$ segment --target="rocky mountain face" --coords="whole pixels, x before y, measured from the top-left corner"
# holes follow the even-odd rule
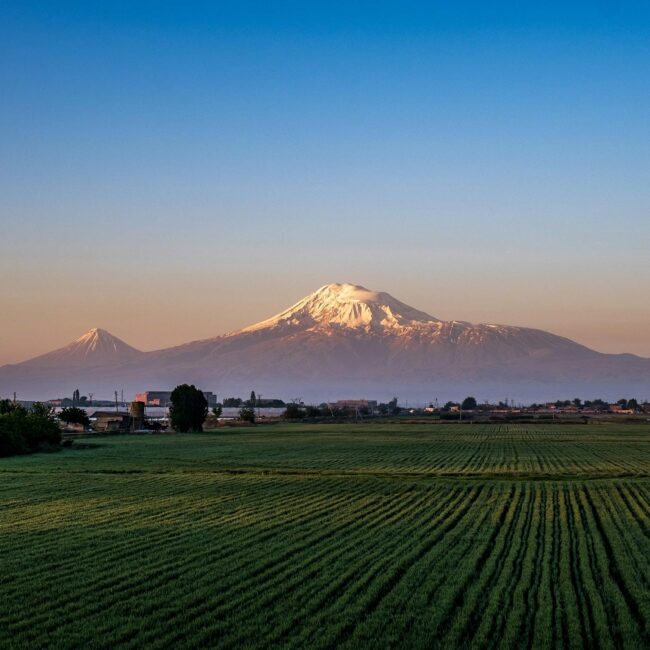
[[[126,392],[170,387],[185,380],[221,394],[248,394],[252,388],[268,396],[300,396],[309,401],[359,396],[389,398],[394,394],[414,400],[447,399],[473,394],[480,399],[502,399],[506,397],[528,401],[573,397],[615,397],[650,394],[650,360],[630,355],[603,355],[571,340],[536,329],[442,320],[413,308],[384,293],[349,284],[328,284],[276,316],[233,333],[154,352],[140,352],[102,330],[92,330],[69,346],[23,363],[0,368],[0,393],[15,390],[31,396],[38,388],[40,397],[50,397],[78,387],[101,394],[124,388]]]

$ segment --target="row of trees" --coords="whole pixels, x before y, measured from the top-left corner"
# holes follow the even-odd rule
[[[8,400],[0,400],[0,457],[31,453],[44,449],[58,447],[61,442],[61,431],[50,407],[40,403],[36,403],[29,409]]]
[[[443,406],[442,410],[446,411],[450,411],[455,407],[464,410],[475,410],[478,406],[477,400],[472,396],[467,396],[461,403],[449,401]]]
[[[262,396],[256,395],[255,391],[251,391],[248,401],[238,397],[227,397],[223,399],[222,404],[223,407],[234,408],[240,408],[247,407],[251,408],[255,407],[257,408],[261,407],[268,408],[268,407],[281,408],[286,405],[284,401],[279,399],[262,399]]]

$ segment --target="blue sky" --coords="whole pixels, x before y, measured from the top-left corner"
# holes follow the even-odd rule
[[[63,343],[94,325],[105,327],[138,347],[151,348],[224,332],[266,317],[327,282],[347,281],[386,291],[438,317],[537,326],[570,336],[605,351],[630,351],[650,356],[650,173],[650,4],[621,2],[342,3],[54,2],[3,2],[0,8],[0,169],[1,271],[0,362],[17,360]]]

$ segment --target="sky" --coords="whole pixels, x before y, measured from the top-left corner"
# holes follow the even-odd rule
[[[386,292],[439,318],[533,326],[567,336],[604,352],[650,353],[650,3],[607,0],[584,2],[183,2],[169,1],[38,2],[2,0],[0,14],[0,364],[16,362],[68,343],[93,326],[102,327],[142,350],[154,349],[229,332],[271,316],[326,283],[347,282]]]

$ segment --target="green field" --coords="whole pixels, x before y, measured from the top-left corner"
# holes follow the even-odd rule
[[[637,648],[650,646],[650,425],[360,425],[282,425],[187,435],[93,437],[76,442],[93,447],[0,460],[0,647],[285,647],[289,648],[382,647],[516,647]]]

